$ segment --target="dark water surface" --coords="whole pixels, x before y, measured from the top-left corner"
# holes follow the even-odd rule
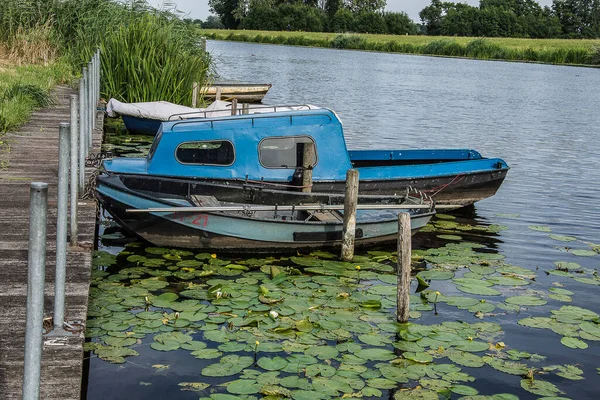
[[[561,344],[561,335],[546,329],[529,329],[516,324],[519,319],[531,316],[545,316],[564,305],[575,305],[600,313],[600,296],[598,286],[577,282],[572,279],[543,273],[554,268],[554,261],[572,261],[592,270],[600,267],[600,256],[578,257],[568,249],[591,249],[585,242],[600,243],[600,157],[598,148],[600,120],[600,70],[546,65],[494,62],[227,42],[208,41],[208,49],[215,59],[218,73],[226,80],[274,84],[264,102],[268,104],[314,104],[334,109],[343,121],[349,149],[406,148],[474,148],[486,156],[505,158],[511,168],[502,187],[494,197],[480,202],[462,218],[473,225],[499,224],[508,228],[485,238],[488,248],[505,257],[505,262],[537,272],[537,279],[529,289],[542,291],[559,284],[574,292],[572,304],[551,300],[544,306],[524,308],[519,314],[486,319],[501,324],[504,332],[501,340],[511,347],[547,356],[545,364],[577,364],[584,370],[583,380],[569,380],[558,377],[545,378],[565,391],[564,397],[575,399],[595,399],[600,397],[600,341],[584,340],[589,346],[586,350],[571,349]],[[130,359],[134,366],[146,355],[156,364],[175,364],[179,370],[148,377],[148,365],[137,368],[118,367],[92,357],[90,365],[88,399],[128,398],[195,398],[192,392],[177,392],[177,381],[200,381],[198,360],[178,352],[157,353],[146,347],[139,350],[142,355]],[[490,373],[490,369],[462,368],[478,379],[468,384],[484,394],[512,393],[523,399],[541,398],[520,388],[520,377],[497,373]],[[453,309],[440,316],[424,313],[419,324],[436,324],[449,320],[479,321],[466,311]],[[531,229],[532,224],[550,228],[552,234],[573,236],[579,240],[567,243],[550,238],[549,233]],[[151,379],[152,387],[138,385]],[[114,247],[107,249],[115,254],[121,249]]]

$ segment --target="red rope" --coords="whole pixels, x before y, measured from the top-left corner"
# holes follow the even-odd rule
[[[466,174],[465,173],[461,173],[456,176],[449,182],[448,183],[429,190],[422,190],[425,192],[435,192],[429,197],[433,197],[449,186],[456,184],[460,182],[465,178]]]

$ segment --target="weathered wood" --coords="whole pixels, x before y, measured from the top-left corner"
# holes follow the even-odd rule
[[[59,122],[69,122],[70,96],[76,92],[68,87],[58,87],[53,93],[58,106],[34,112],[28,123],[17,132],[7,134],[2,139],[10,144],[11,151],[0,154],[0,158],[8,162],[10,166],[0,172],[0,266],[0,399],[21,399],[22,395],[26,295],[27,291],[27,272],[29,201],[29,186],[32,181],[41,181],[49,183],[48,200],[46,266],[44,294],[44,313],[46,317],[52,316],[54,293],[54,283],[56,252],[56,222]],[[68,247],[67,252],[67,272],[65,290],[65,320],[81,327],[85,326],[91,267],[91,253],[95,230],[96,205],[94,201],[78,201],[79,237],[79,247]],[[83,368],[83,333],[79,332],[65,342],[44,340],[42,356],[40,399],[80,399]],[[98,129],[94,131],[93,141],[97,152],[102,138],[102,121],[99,117]],[[87,174],[93,170],[88,168]]]
[[[315,157],[315,148],[314,143],[305,143],[303,151],[303,161],[302,184],[302,192],[310,193],[312,190],[312,179],[313,165]]]
[[[411,271],[411,222],[409,213],[400,213],[398,217],[398,235],[397,248],[398,252],[397,271],[397,321],[403,323],[408,321],[409,315],[410,293]]]
[[[237,100],[238,99],[234,98],[231,103],[231,115],[234,116],[237,114]]]
[[[197,82],[193,82],[192,93],[192,107],[195,108],[197,107],[197,102],[199,87],[199,83]]]
[[[358,170],[351,169],[347,171],[346,178],[346,183],[344,205],[344,214],[343,233],[341,251],[341,259],[344,261],[352,261],[354,254],[355,228],[356,228],[356,211],[358,196],[359,174]]]

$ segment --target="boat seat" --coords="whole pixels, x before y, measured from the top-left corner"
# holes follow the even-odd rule
[[[214,196],[192,195],[191,196],[191,201],[195,206],[200,207],[218,207],[222,205],[220,201],[215,198]]]
[[[343,215],[339,212],[335,210],[328,210],[326,211],[315,211],[311,213],[309,219],[325,222],[334,222],[336,223],[343,222]]]

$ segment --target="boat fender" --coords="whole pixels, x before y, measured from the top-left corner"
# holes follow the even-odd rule
[[[302,182],[303,170],[304,168],[300,166],[297,166],[292,176],[291,185],[291,186],[290,190],[295,191],[301,191],[302,189]]]

